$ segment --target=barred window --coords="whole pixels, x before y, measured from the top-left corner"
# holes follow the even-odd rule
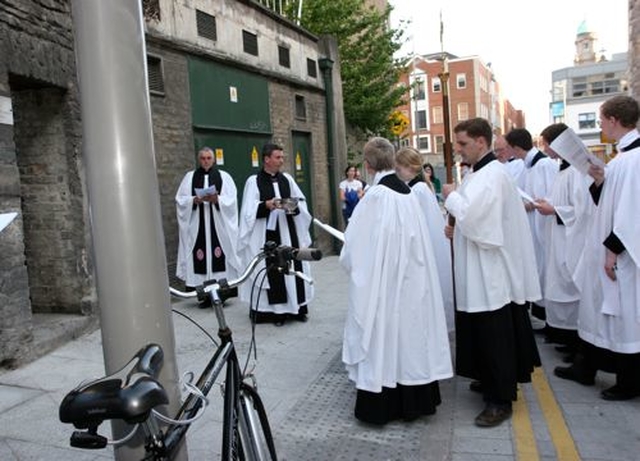
[[[279,64],[283,67],[290,68],[290,52],[289,48],[282,46],[278,46],[279,60]]]
[[[196,10],[196,18],[197,32],[199,36],[215,41],[217,40],[216,19],[215,17],[199,10]]]
[[[150,93],[154,94],[163,95],[165,93],[163,76],[162,59],[159,57],[147,55],[147,67],[149,87]]]
[[[243,29],[243,48],[245,53],[257,56],[259,55],[258,44],[258,39],[257,35],[247,31]]]

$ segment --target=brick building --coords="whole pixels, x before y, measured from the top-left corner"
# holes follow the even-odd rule
[[[196,151],[205,144],[213,148],[222,167],[232,175],[241,193],[246,178],[258,170],[254,155],[265,141],[272,140],[284,146],[287,157],[286,169],[295,176],[307,196],[314,215],[330,223],[337,204],[332,190],[333,170],[340,172],[347,161],[337,47],[332,39],[316,37],[253,0],[235,0],[231,2],[144,0],[148,71],[157,168],[169,273],[174,273],[178,237],[173,196],[185,172],[195,167]],[[85,184],[81,128],[70,4],[69,0],[7,0],[0,7],[0,212],[18,211],[18,217],[0,236],[0,367],[11,367],[41,354],[60,341],[96,325],[97,301],[94,282],[88,200]],[[329,236],[317,235],[319,247],[330,250]]]
[[[409,64],[408,72],[400,82],[410,88],[410,97],[407,104],[399,108],[411,121],[409,129],[401,135],[400,144],[413,146],[420,150],[426,160],[440,170],[444,164],[444,150],[445,132],[443,86],[445,79],[443,53],[435,53],[429,55],[415,56]],[[448,72],[448,99],[451,129],[460,121],[476,117],[482,117],[489,120],[497,133],[504,133],[512,128],[524,126],[524,114],[516,109],[503,96],[490,66],[486,64],[477,56],[460,58],[445,52]]]

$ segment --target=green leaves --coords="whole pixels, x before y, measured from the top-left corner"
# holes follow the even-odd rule
[[[390,6],[381,12],[372,7],[367,7],[363,0],[307,0],[303,5],[301,26],[318,35],[333,35],[338,42],[340,54],[345,116],[348,123],[364,133],[385,135],[389,134],[389,116],[401,103],[409,88],[397,84],[406,67],[407,59],[398,59],[393,57],[402,45],[403,29],[391,29],[389,23]],[[287,14],[293,20],[297,12],[295,2],[290,2],[291,7]]]

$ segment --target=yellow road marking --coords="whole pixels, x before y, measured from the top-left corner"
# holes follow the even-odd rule
[[[539,456],[526,400],[521,389],[518,389],[517,398],[513,408],[512,425],[514,431],[514,435],[516,450],[516,459],[520,461],[535,461],[539,460]]]
[[[537,396],[538,401],[546,421],[548,430],[556,450],[558,461],[579,461],[580,459],[573,439],[569,431],[561,411],[544,373],[541,367],[536,368],[532,376],[532,384]]]

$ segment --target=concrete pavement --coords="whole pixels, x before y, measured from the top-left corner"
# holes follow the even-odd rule
[[[280,458],[287,461],[328,460],[483,460],[640,460],[640,399],[626,402],[607,402],[599,398],[599,391],[613,384],[613,374],[599,373],[594,387],[586,387],[554,377],[551,370],[562,361],[552,345],[539,343],[544,367],[537,371],[533,383],[521,386],[521,397],[515,406],[512,420],[496,428],[483,429],[473,426],[473,418],[482,408],[481,398],[468,390],[468,379],[456,378],[441,382],[442,404],[435,415],[410,423],[396,422],[380,428],[359,423],[353,416],[355,389],[348,380],[340,361],[342,329],[346,308],[346,277],[333,255],[313,265],[316,293],[308,323],[292,322],[280,327],[259,324],[256,329],[258,356],[254,364],[260,391],[268,410]],[[69,448],[68,443],[72,428],[58,421],[58,405],[65,394],[80,382],[104,375],[100,333],[96,331],[71,341],[43,357],[16,370],[0,372],[0,461],[113,459],[112,450],[89,451]],[[187,435],[190,460],[214,459],[219,453],[221,398],[215,388],[210,395],[211,405],[201,420],[195,423]],[[181,372],[192,371],[198,374],[212,352],[210,341],[194,326],[179,316],[174,316],[178,364]],[[251,340],[247,306],[234,299],[225,310],[243,363]],[[196,309],[191,301],[180,301],[173,306],[215,334],[216,324],[211,310]],[[107,423],[102,432],[109,434]]]

